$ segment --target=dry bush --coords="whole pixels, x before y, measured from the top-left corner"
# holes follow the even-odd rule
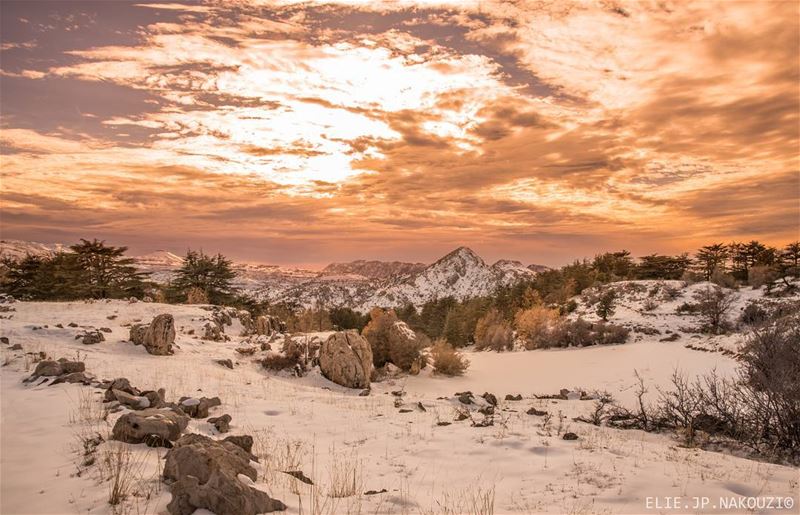
[[[209,302],[208,296],[204,290],[198,287],[191,287],[187,292],[187,297],[186,304],[208,304]]]
[[[559,311],[539,305],[518,312],[515,317],[515,325],[519,335],[523,339],[524,345],[527,350],[531,350],[539,348],[546,348],[551,337],[551,333],[555,329],[559,322]]]
[[[754,288],[758,288],[774,281],[778,278],[779,275],[775,269],[769,266],[763,265],[758,265],[751,267],[748,273],[748,285]]]
[[[295,368],[300,365],[300,361],[295,356],[288,356],[281,354],[272,354],[260,360],[262,367],[269,370],[277,371]]]
[[[444,339],[440,339],[436,341],[431,349],[431,356],[433,360],[433,365],[435,369],[435,373],[448,376],[462,376],[469,366],[469,360],[466,358]]]
[[[328,496],[334,498],[342,498],[351,497],[359,494],[363,483],[362,477],[361,464],[358,458],[355,454],[344,454],[336,455],[334,451],[334,456],[331,462],[329,472],[329,485]]]
[[[421,338],[403,322],[399,320],[394,310],[384,310],[380,308],[374,308],[370,313],[370,321],[365,327],[362,334],[370,344],[373,354],[373,362],[376,368],[381,367],[390,362],[401,369],[407,371],[424,367],[425,362],[421,352],[423,347],[427,342]]]
[[[117,442],[107,442],[105,448],[101,453],[99,464],[102,478],[108,482],[108,503],[112,506],[117,506],[127,499],[141,481],[146,464],[146,454],[135,455],[128,444]]]
[[[510,324],[506,321],[498,310],[492,309],[477,322],[475,332],[475,347],[478,351],[487,349],[498,351],[510,350],[513,348],[514,336],[513,330]]]

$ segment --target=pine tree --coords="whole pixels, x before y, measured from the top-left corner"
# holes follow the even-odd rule
[[[615,313],[616,291],[612,289],[607,289],[600,297],[596,307],[596,313],[603,321],[607,321],[609,317]]]
[[[782,276],[792,276],[796,278],[800,277],[800,240],[786,245],[779,255],[779,269]]]
[[[82,298],[116,298],[132,296],[142,296],[146,287],[144,280],[146,274],[139,272],[134,265],[134,259],[123,257],[128,247],[116,247],[106,245],[104,241],[96,240],[89,241],[81,238],[81,242],[70,247],[74,254],[67,255],[74,260],[74,266],[72,280],[76,292]]]
[[[715,272],[726,272],[726,264],[730,254],[728,246],[721,243],[714,244],[705,246],[698,250],[695,256],[695,261],[698,269],[706,281],[710,281]]]
[[[170,288],[186,301],[186,295],[191,289],[196,288],[204,292],[210,303],[215,304],[221,304],[232,301],[237,289],[232,285],[236,275],[233,269],[232,262],[220,254],[213,256],[206,255],[201,251],[189,251],[186,255],[181,268],[177,271]]]

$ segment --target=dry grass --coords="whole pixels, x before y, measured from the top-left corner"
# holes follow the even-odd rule
[[[462,376],[469,366],[469,360],[456,350],[445,340],[440,339],[435,342],[430,352],[433,360],[435,371],[438,374],[449,376]]]

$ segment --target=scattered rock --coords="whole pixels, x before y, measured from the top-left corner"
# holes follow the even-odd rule
[[[12,350],[23,350],[23,348],[21,344],[17,343],[13,345],[8,349]]]
[[[378,491],[374,490],[369,490],[365,492],[364,491],[364,495],[375,495],[388,492],[387,489],[384,488]]]
[[[487,416],[494,415],[495,411],[495,406],[491,405],[487,405],[482,407],[478,409],[478,412],[482,414]]]
[[[473,404],[472,395],[470,392],[465,392],[467,393],[457,394],[459,402],[466,405]]]
[[[143,443],[153,444],[162,443],[158,446],[169,446],[168,442],[176,442],[188,425],[189,417],[176,409],[163,409],[149,408],[140,411],[130,412],[123,415],[116,421],[112,431],[112,439],[132,444]]]
[[[529,408],[526,413],[529,415],[540,416],[544,416],[548,414],[546,413],[548,412],[539,410],[533,407]]]
[[[77,323],[71,322],[67,324],[70,327],[75,328],[79,327]]]
[[[33,378],[45,376],[45,377],[58,376],[62,375],[64,371],[61,363],[56,361],[46,360],[38,363],[34,372],[31,377]]]
[[[116,400],[114,390],[122,391],[134,395],[139,395],[139,391],[132,386],[127,378],[116,378],[104,385],[106,389],[104,400],[108,402]]]
[[[255,482],[257,476],[256,470],[249,464],[250,456],[242,448],[225,441],[216,441],[201,435],[192,434],[183,436],[167,454],[163,474],[164,478],[171,482],[172,499],[167,508],[171,515],[190,515],[198,509],[208,510],[218,515],[253,515],[285,510],[286,506],[280,501],[273,499],[266,493],[251,486],[240,478],[245,477]]]
[[[229,359],[218,359],[220,360],[215,360],[216,363],[230,369],[233,369],[233,362]]]
[[[10,342],[8,337],[2,336],[4,337],[0,337],[0,343],[7,345],[9,345]]]
[[[445,421],[439,421],[438,423],[437,421],[437,426],[447,426],[451,425],[451,422]]]
[[[85,345],[90,345],[97,344],[106,340],[104,336],[100,331],[94,330],[96,331],[89,331],[83,334],[78,336],[82,338],[82,343]]]
[[[142,410],[151,407],[150,401],[147,397],[135,395],[129,393],[121,390],[117,390],[112,388],[111,391],[117,401],[121,404],[129,407],[135,410]]]
[[[184,413],[193,418],[207,418],[210,408],[221,405],[221,401],[219,397],[215,397],[209,398],[203,397],[199,399],[187,397],[182,397],[179,402],[180,406]]]
[[[427,412],[427,410],[424,405],[423,405],[421,401],[417,403],[417,406],[421,411],[426,412]]]
[[[494,406],[498,406],[498,401],[495,395],[487,392],[485,392],[482,396],[483,399],[487,401],[490,405]]]
[[[110,333],[113,331],[110,328],[106,327],[102,327],[98,330],[105,333]]]
[[[659,339],[659,342],[671,342],[680,339],[680,334],[678,333],[673,333],[668,336],[664,338]]]
[[[521,394],[513,395],[508,393],[505,397],[506,402],[507,401],[520,401],[522,400],[522,396]]]
[[[400,408],[399,413],[410,413],[414,410],[408,409],[401,409]]]
[[[75,372],[73,373],[66,373],[56,378],[50,385],[54,385],[64,383],[80,383],[85,385],[89,385],[92,383],[92,379],[84,374],[83,372]]]
[[[372,391],[368,388],[366,389],[365,389],[360,392],[359,391],[359,396],[364,397],[369,396],[371,392]]]
[[[465,420],[469,418],[469,414],[463,411],[459,411],[455,417],[455,421],[461,421]]]
[[[232,418],[229,414],[224,414],[219,417],[208,418],[208,422],[214,425],[217,430],[221,433],[225,433],[229,431]]]
[[[322,345],[320,351],[320,370],[325,377],[339,385],[351,388],[369,388],[373,364],[373,357],[370,345],[364,337],[354,330],[333,333]]]
[[[577,440],[578,438],[578,436],[574,433],[572,432],[568,432],[564,434],[562,438],[564,440]]]

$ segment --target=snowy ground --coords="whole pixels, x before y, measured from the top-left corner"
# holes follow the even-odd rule
[[[686,349],[687,340],[658,342],[664,335],[645,336],[627,345],[498,354],[467,352],[471,366],[464,378],[433,377],[428,370],[417,376],[373,384],[372,396],[364,397],[334,385],[314,371],[302,379],[266,372],[250,358],[237,355],[239,323],[227,328],[231,342],[204,342],[187,333],[191,327],[198,333],[208,312],[198,307],[112,301],[93,303],[14,303],[1,324],[0,334],[24,347],[18,352],[2,344],[2,425],[0,513],[7,514],[48,513],[165,513],[170,491],[159,481],[165,450],[117,443],[101,445],[97,464],[82,468],[77,436],[96,431],[107,435],[119,413],[102,420],[102,391],[78,385],[32,386],[21,383],[35,366],[29,353],[45,352],[54,358],[77,356],[86,362],[87,372],[99,378],[127,377],[140,389],[166,388],[168,401],[184,395],[221,396],[223,406],[212,409],[212,416],[228,413],[233,417],[231,434],[252,434],[256,440],[255,453],[261,457],[259,485],[287,504],[290,513],[480,513],[480,505],[493,497],[494,513],[725,513],[727,509],[691,509],[696,495],[717,504],[720,497],[757,496],[793,497],[792,510],[762,510],[766,513],[798,513],[798,468],[763,463],[726,454],[681,447],[673,437],[599,427],[572,421],[573,417],[591,411],[592,401],[534,399],[535,394],[556,394],[561,388],[608,391],[624,404],[632,401],[635,369],[653,387],[665,384],[676,367],[691,375],[715,369],[722,375],[734,372],[736,361],[720,353]],[[148,321],[163,311],[174,315],[179,329],[175,356],[152,356],[127,341],[129,322]],[[494,392],[503,408],[494,427],[472,428],[468,421],[454,422],[455,391]],[[103,456],[119,445],[132,450],[133,482],[127,502],[112,509],[107,503],[109,483],[103,480]],[[113,330],[103,343],[86,347],[73,338],[81,329],[68,327],[69,323]],[[302,470],[317,483],[314,489],[279,471]],[[204,420],[193,420],[188,430],[213,436],[217,431]],[[681,496],[679,509],[664,509],[665,497]],[[356,494],[340,498],[328,496],[332,488],[354,490]],[[530,406],[550,412],[550,419],[525,414]],[[397,408],[391,391],[405,389],[404,405]],[[213,361],[228,358],[237,363],[232,371]],[[508,393],[523,395],[523,401],[502,401]],[[564,431],[576,432],[577,441],[561,440]]]

